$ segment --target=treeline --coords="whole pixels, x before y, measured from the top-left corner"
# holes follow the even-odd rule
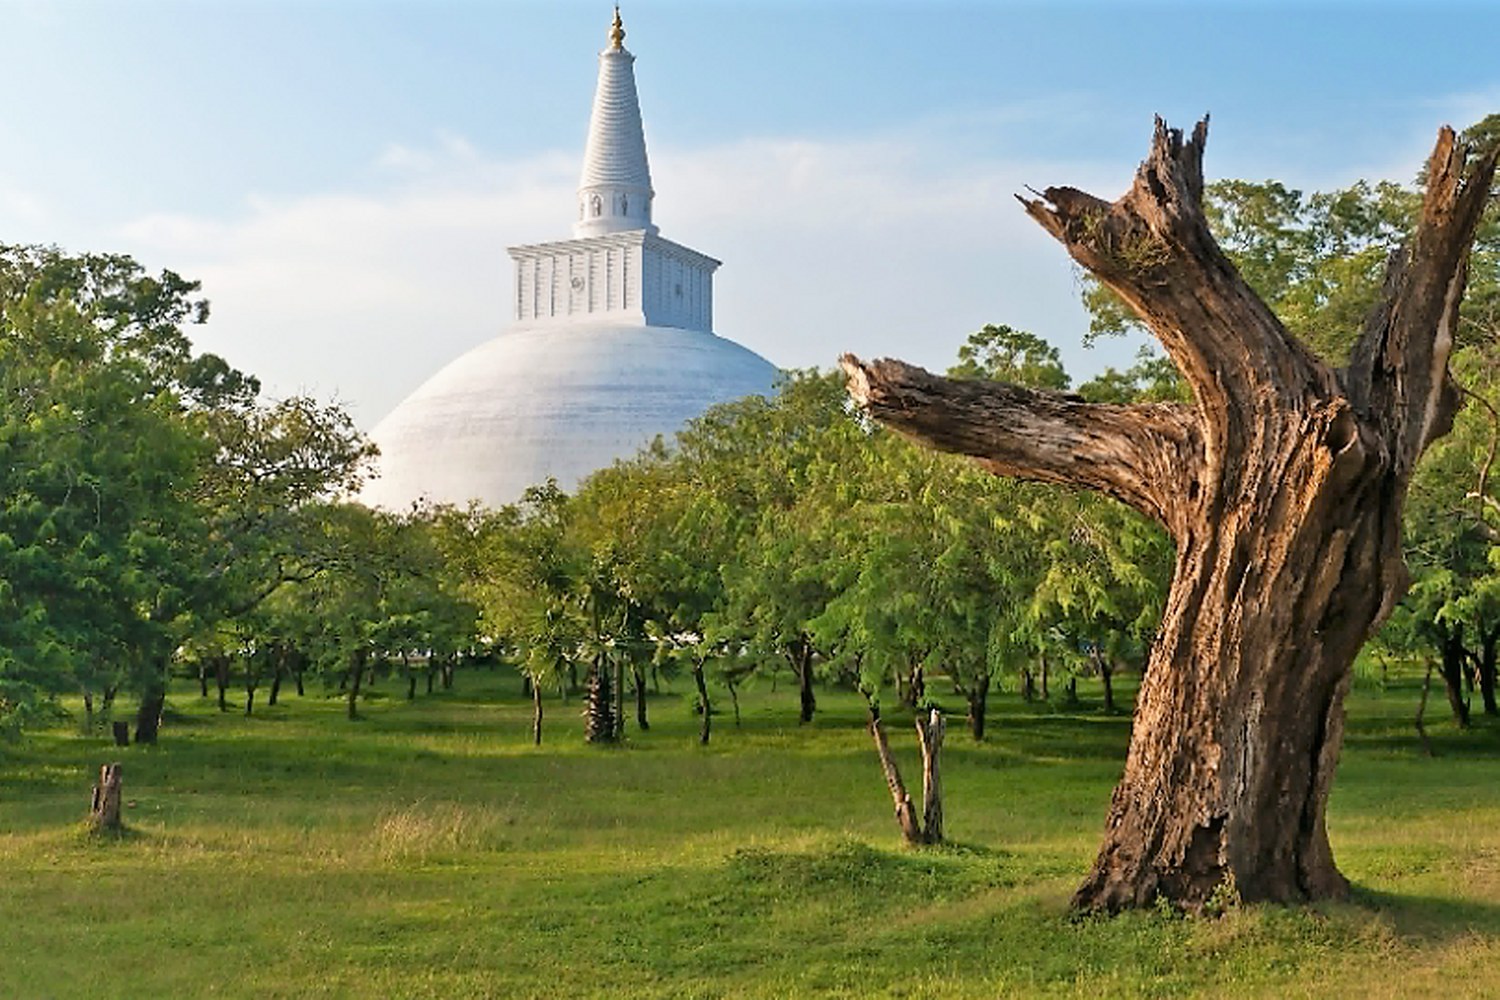
[[[740,686],[767,673],[792,680],[802,720],[815,717],[819,682],[858,687],[872,702],[923,704],[933,682],[965,700],[972,735],[983,737],[987,697],[1001,679],[1025,693],[1079,672],[1099,676],[1107,694],[1115,672],[1140,663],[1154,633],[1174,555],[1161,530],[1106,498],[995,477],[976,465],[916,448],[852,413],[837,375],[793,372],[775,398],[754,397],[713,409],[677,436],[592,477],[572,496],[544,484],[501,510],[418,509],[393,515],[346,502],[368,471],[373,450],[339,409],[305,398],[265,401],[254,379],[192,349],[185,330],[208,315],[196,285],[170,272],[151,276],[127,258],[0,247],[0,722],[12,728],[56,711],[58,695],[81,696],[88,725],[123,692],[137,703],[135,739],[155,740],[170,677],[185,673],[226,691],[233,677],[250,712],[262,686],[274,702],[284,681],[343,688],[352,716],[372,675],[395,670],[413,697],[468,658],[491,657],[519,668],[534,698],[537,741],[549,698],[583,697],[590,740],[617,740],[631,711],[647,727],[647,686],[664,671],[692,679],[706,742],[716,712],[735,710]],[[1430,449],[1405,510],[1413,589],[1382,632],[1375,655],[1430,659],[1446,683],[1455,716],[1466,724],[1472,692],[1494,714],[1500,609],[1500,224],[1489,218],[1476,246],[1454,367],[1470,400],[1451,433]],[[1350,324],[1375,298],[1385,257],[1410,226],[1419,195],[1394,184],[1307,195],[1276,183],[1212,185],[1209,207],[1224,248],[1294,333],[1329,357],[1340,358],[1358,333]],[[963,344],[952,372],[1113,402],[1184,398],[1172,366],[1153,354],[1074,388],[1051,345],[1027,332],[990,325]],[[1084,286],[1095,337],[1130,328],[1129,313],[1101,287]]]

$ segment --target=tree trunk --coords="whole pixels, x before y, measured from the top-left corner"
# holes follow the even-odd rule
[[[937,708],[932,708],[926,718],[919,712],[915,719],[923,763],[923,798],[922,841],[927,844],[941,844],[944,839],[944,820],[940,772],[940,755],[946,727],[943,715]]]
[[[282,662],[278,660],[274,668],[267,703],[270,707],[278,704],[279,694],[285,673],[285,668]]]
[[[350,681],[347,694],[347,718],[351,721],[358,719],[357,705],[363,678],[365,673],[366,655],[365,651],[361,650],[352,654],[350,662],[346,675]]]
[[[1424,679],[1418,706],[1415,717],[1415,726],[1425,755],[1429,757],[1434,756],[1424,723],[1425,711],[1429,696],[1433,671],[1433,666],[1429,660]]]
[[[229,682],[229,670],[230,662],[228,657],[220,655],[214,657],[215,680],[217,685],[218,709],[222,712],[227,712],[227,704],[226,695]]]
[[[616,655],[612,667],[612,690],[613,700],[611,711],[614,726],[613,733],[613,740],[617,742],[623,740],[625,733],[624,692],[624,666],[622,657]]]
[[[1440,666],[1439,671],[1444,681],[1446,693],[1455,722],[1462,730],[1470,727],[1470,702],[1464,690],[1463,678],[1468,652],[1463,642],[1463,623],[1458,623],[1451,626],[1439,620],[1434,626],[1439,635]]]
[[[1177,551],[1171,587],[1140,690],[1124,774],[1114,794],[1099,855],[1073,903],[1084,910],[1150,906],[1159,898],[1196,910],[1226,888],[1249,902],[1342,898],[1348,885],[1335,866],[1325,827],[1326,804],[1343,738],[1343,707],[1355,654],[1404,592],[1408,579],[1401,552],[1401,514],[1411,474],[1426,445],[1449,430],[1459,397],[1447,370],[1465,279],[1465,261],[1494,176],[1498,148],[1475,158],[1444,128],[1429,164],[1422,217],[1406,248],[1391,257],[1382,300],[1371,313],[1346,368],[1335,371],[1314,356],[1278,322],[1216,246],[1202,212],[1204,121],[1188,139],[1159,122],[1151,151],[1128,194],[1111,204],[1071,188],[1050,188],[1025,208],[1070,254],[1145,319],[1193,390],[1192,404],[1092,405],[1076,397],[995,383],[941,379],[901,362],[843,360],[853,398],[873,417],[922,442],[973,457],[990,472],[1097,489],[1156,519],[1172,534]]]
[[[632,672],[635,689],[636,712],[639,729],[644,732],[650,729],[647,714],[647,696],[644,672],[636,665],[632,663]]]
[[[975,680],[970,688],[967,696],[968,712],[968,722],[972,738],[977,742],[983,741],[985,737],[987,706],[987,697],[991,682],[989,674],[981,674]]]
[[[915,809],[890,749],[880,718],[878,709],[871,704],[868,729],[875,744],[883,773],[893,800],[896,820],[906,843],[910,845],[919,845],[924,842],[923,835]]]
[[[255,687],[247,687],[246,692],[245,716],[249,718],[252,714],[255,691]]]
[[[140,744],[155,744],[158,738],[162,714],[164,710],[165,694],[164,686],[152,686],[143,695],[136,715],[135,743]]]
[[[204,660],[200,659],[198,663],[198,669],[197,673],[200,684],[200,697],[207,698],[209,693],[208,689],[207,668],[207,664]]]
[[[1106,714],[1115,714],[1117,710],[1114,699],[1112,682],[1115,671],[1115,664],[1112,658],[1096,647],[1091,653],[1092,658],[1103,688],[1104,710]]]
[[[590,671],[585,714],[586,720],[585,737],[587,743],[611,743],[615,741],[616,728],[613,716],[614,700],[611,688],[610,668],[601,655],[595,655]]]
[[[1037,695],[1034,675],[1029,668],[1022,668],[1022,692],[1023,700],[1029,703],[1034,701]]]
[[[707,745],[710,739],[712,710],[705,681],[703,661],[695,658],[692,673],[698,693],[701,716],[700,733],[699,741],[701,745]]]
[[[121,796],[122,766],[117,762],[101,766],[99,781],[93,789],[89,819],[90,826],[95,832],[110,831],[119,831],[122,827],[121,816]]]
[[[130,744],[130,730],[129,723],[125,721],[114,721],[112,724],[112,732],[115,745],[121,747],[128,747]]]
[[[532,732],[534,745],[539,747],[542,743],[543,705],[540,686],[533,682],[530,686],[533,706]]]
[[[1487,630],[1481,625],[1478,629],[1480,641],[1476,666],[1484,713],[1488,716],[1500,715],[1500,709],[1496,702],[1497,672],[1500,666],[1497,662],[1500,658],[1500,621]]]
[[[812,662],[815,654],[811,643],[805,638],[800,638],[792,643],[789,648],[789,658],[799,683],[799,724],[806,724],[812,722],[816,709],[816,699],[813,687],[813,677]]]
[[[297,663],[294,672],[297,696],[302,697],[305,695],[304,684],[304,673],[305,665],[299,652]]]
[[[1044,650],[1039,656],[1040,695],[1043,701],[1050,700],[1049,673],[1049,665],[1047,656]]]
[[[94,731],[95,715],[92,691],[86,687],[81,690],[85,711],[85,717],[83,727],[83,733],[90,734]]]
[[[737,730],[741,725],[741,716],[740,703],[738,698],[737,683],[732,674],[725,677],[726,687],[730,695],[732,704],[735,723]]]
[[[426,671],[426,694],[430,695],[434,693],[435,673],[435,669],[430,662]]]

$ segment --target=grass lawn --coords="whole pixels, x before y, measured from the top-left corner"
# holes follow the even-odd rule
[[[988,742],[975,746],[955,724],[944,759],[949,849],[903,850],[856,696],[823,691],[816,723],[798,728],[792,687],[747,691],[743,726],[719,715],[712,746],[699,748],[683,682],[652,700],[652,728],[617,750],[583,746],[578,704],[548,703],[547,745],[529,746],[529,705],[511,674],[459,673],[456,690],[406,702],[396,681],[384,681],[351,724],[337,698],[291,696],[245,720],[185,686],[175,690],[160,746],[117,750],[69,725],[0,746],[0,997],[673,997],[1326,996],[1331,997],[1500,996],[1500,725],[1456,733],[1436,692],[1428,719],[1438,757],[1422,756],[1411,724],[1416,685],[1357,686],[1329,824],[1336,854],[1357,889],[1352,903],[1311,909],[1243,907],[1217,920],[1187,920],[1162,912],[1071,920],[1066,899],[1090,863],[1128,735],[1128,719],[1099,715],[1092,701],[1069,713],[995,696]],[[123,761],[129,832],[119,840],[87,837],[80,822],[100,762]],[[888,716],[909,779],[918,773],[908,715]]]

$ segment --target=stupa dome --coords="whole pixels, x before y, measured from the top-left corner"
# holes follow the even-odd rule
[[[366,487],[361,499],[370,505],[399,510],[418,499],[463,504],[474,497],[492,506],[516,500],[526,488],[553,476],[566,491],[591,472],[637,452],[659,434],[668,435],[716,403],[770,391],[779,372],[768,361],[738,344],[712,334],[676,328],[603,322],[556,328],[517,329],[482,344],[450,363],[414,392],[373,430],[382,451],[381,476]]]
[[[399,511],[421,500],[462,505],[474,499],[492,507],[516,501],[527,487],[554,477],[568,491],[591,472],[636,453],[659,435],[669,436],[714,404],[773,390],[779,371],[761,356],[712,332],[712,280],[719,261],[662,237],[652,219],[653,191],[634,79],[634,57],[623,46],[624,31],[617,9],[603,53],[576,205],[573,239],[509,248],[515,263],[513,329],[453,360],[394,409],[371,433],[380,450],[378,473],[359,496],[368,505]]]

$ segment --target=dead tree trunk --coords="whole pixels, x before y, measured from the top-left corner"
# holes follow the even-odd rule
[[[876,747],[883,773],[893,800],[896,819],[906,843],[910,845],[919,845],[923,843],[923,832],[913,804],[892,754],[881,722],[878,708],[872,702],[870,706],[868,728]]]
[[[122,828],[121,815],[121,792],[122,770],[121,764],[117,762],[101,766],[99,781],[93,788],[89,821],[91,828],[95,831],[117,831]]]
[[[940,710],[932,708],[926,717],[919,711],[915,720],[923,763],[923,800],[922,841],[928,844],[940,844],[944,841],[943,823],[944,819],[940,771],[940,756],[946,727],[944,718]]]
[[[1422,216],[1407,246],[1391,257],[1381,301],[1370,314],[1346,369],[1330,368],[1290,334],[1248,286],[1213,240],[1201,207],[1206,120],[1188,138],[1158,121],[1152,148],[1130,191],[1113,204],[1071,188],[1049,188],[1025,210],[1148,323],[1193,390],[1192,404],[1091,405],[1073,396],[994,383],[947,380],[900,362],[843,360],[853,398],[873,417],[918,441],[972,457],[991,472],[1098,489],[1160,521],[1176,542],[1177,557],[1162,623],[1142,681],[1125,771],[1111,803],[1102,850],[1073,903],[1082,909],[1150,906],[1160,896],[1186,908],[1200,908],[1221,885],[1232,885],[1245,900],[1293,901],[1344,896],[1348,885],[1334,864],[1325,828],[1325,808],[1343,738],[1343,703],[1355,654],[1405,591],[1408,578],[1401,551],[1401,514],[1413,468],[1428,443],[1447,432],[1460,399],[1447,369],[1474,231],[1488,197],[1500,148],[1476,157],[1444,127],[1429,163]]]

